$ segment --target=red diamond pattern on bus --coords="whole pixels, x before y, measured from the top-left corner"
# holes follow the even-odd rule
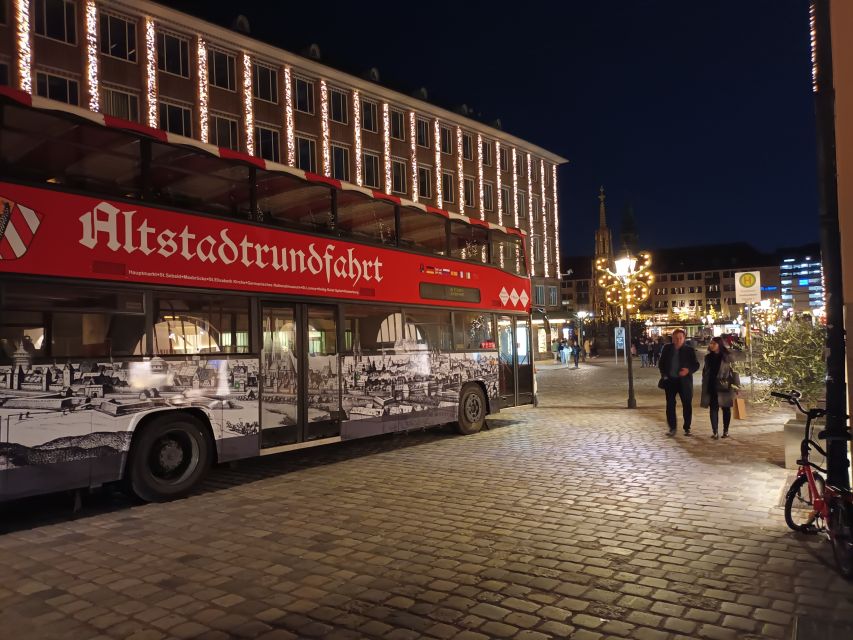
[[[510,298],[514,306],[517,306],[520,298],[518,292],[514,289],[513,288],[510,294]]]
[[[2,214],[0,214],[0,260],[14,260],[23,256],[26,252],[39,227],[41,220],[41,216],[33,210],[13,202],[0,196],[0,206],[2,206]]]
[[[503,287],[500,292],[499,297],[503,305],[506,306],[508,301],[510,297],[505,287]]]
[[[520,296],[520,300],[522,307],[526,307],[529,300],[529,296],[527,295],[526,291],[522,291]]]

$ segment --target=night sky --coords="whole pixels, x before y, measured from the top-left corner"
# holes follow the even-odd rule
[[[561,247],[563,255],[591,254],[598,217],[598,187],[604,184],[615,243],[622,215],[630,202],[639,228],[641,249],[746,240],[765,250],[818,240],[814,109],[809,80],[808,0],[568,0],[543,3],[447,2],[268,2],[214,3],[195,0],[163,3],[228,27],[238,11],[249,17],[252,36],[296,53],[316,41],[327,64],[357,74],[377,66],[383,84],[407,93],[426,86],[430,101],[447,108],[464,103],[480,112],[485,121],[501,118],[503,129],[570,159],[560,170]]]

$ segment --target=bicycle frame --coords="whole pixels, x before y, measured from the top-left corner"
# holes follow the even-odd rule
[[[812,439],[812,420],[826,413],[821,409],[813,409],[806,411],[796,401],[796,406],[807,416],[803,439],[801,443],[801,456],[797,463],[799,465],[797,477],[806,476],[809,490],[809,496],[814,509],[805,524],[810,525],[820,516],[827,523],[829,514],[829,505],[831,496],[826,495],[828,491],[836,492],[825,485],[823,493],[819,492],[814,476],[813,467],[821,472],[826,473],[824,469],[809,460],[810,445],[825,457],[826,453],[821,446]]]

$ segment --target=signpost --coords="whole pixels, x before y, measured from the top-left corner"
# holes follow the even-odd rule
[[[625,327],[619,326],[614,328],[615,359],[615,361],[618,365],[618,353],[621,348],[623,351],[623,355],[627,362],[627,354],[625,332]]]
[[[735,282],[736,304],[746,304],[747,315],[746,318],[746,339],[748,348],[750,376],[750,397],[754,397],[753,355],[751,329],[751,306],[756,303],[760,303],[761,299],[760,272],[756,271],[748,272],[735,272]]]

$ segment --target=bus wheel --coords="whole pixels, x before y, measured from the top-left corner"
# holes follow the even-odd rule
[[[479,385],[474,384],[470,384],[462,388],[459,407],[459,415],[456,429],[460,434],[467,435],[476,433],[480,431],[484,425],[487,412],[487,405],[485,396]]]
[[[129,456],[127,477],[130,488],[135,495],[144,501],[155,502],[167,501],[184,495],[203,478],[211,463],[212,453],[211,444],[200,422],[195,418],[185,413],[177,413],[157,418],[145,426],[133,441]]]

